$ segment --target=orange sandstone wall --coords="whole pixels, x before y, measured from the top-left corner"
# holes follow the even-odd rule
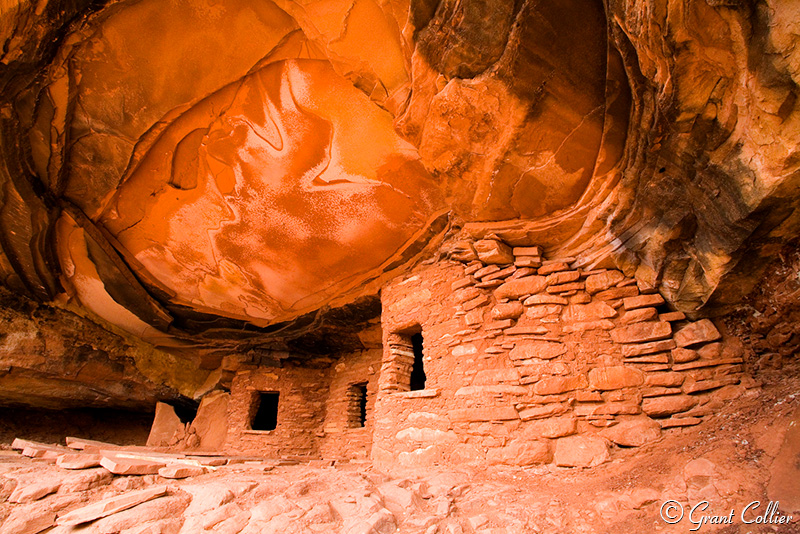
[[[374,420],[374,407],[377,394],[382,352],[379,348],[342,355],[333,366],[331,373],[331,382],[326,409],[326,415],[324,427],[324,438],[321,448],[321,456],[328,458],[368,458],[371,449]],[[357,414],[352,413],[357,409],[351,388],[354,384],[367,383],[366,410],[366,423],[364,427],[353,427],[353,421]]]
[[[742,343],[722,334],[711,320],[689,321],[683,313],[670,311],[659,293],[642,294],[635,280],[614,269],[583,271],[570,266],[571,259],[543,261],[539,247],[509,247],[497,238],[458,243],[450,250],[450,259],[422,267],[389,285],[382,290],[384,351],[376,411],[372,458],[382,467],[480,463],[525,465],[554,462],[565,466],[591,466],[607,461],[611,445],[639,446],[659,438],[662,431],[697,424],[729,398],[739,395],[754,382],[743,376]],[[420,328],[424,339],[424,363],[427,380],[424,390],[404,391],[413,356],[407,342],[407,334]]]
[[[281,368],[262,368],[240,372],[233,379],[228,410],[228,434],[225,450],[234,453],[255,454],[278,457],[306,456],[344,459],[369,458],[372,439],[374,406],[377,394],[382,352],[379,348],[340,355],[337,361],[328,369],[307,368],[288,364]],[[260,392],[279,392],[277,427],[270,431],[252,430],[251,423],[258,407],[253,398]],[[364,427],[355,427],[353,411],[358,409],[351,392],[352,385],[367,383],[367,419]]]
[[[290,364],[281,368],[262,368],[237,374],[233,380],[228,408],[228,433],[225,450],[232,453],[256,454],[274,457],[299,456],[318,456],[329,381],[328,370],[297,367]],[[279,392],[277,427],[271,431],[255,431],[251,429],[251,422],[257,408],[252,400],[260,392]]]

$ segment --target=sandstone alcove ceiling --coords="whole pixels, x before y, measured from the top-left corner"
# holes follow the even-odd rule
[[[229,318],[260,327],[282,323],[358,293],[376,292],[363,286],[389,268],[407,264],[431,236],[442,232],[445,212],[471,219],[539,218],[574,204],[588,187],[598,157],[606,114],[606,30],[599,2],[577,2],[571,8],[586,21],[531,6],[498,5],[491,16],[511,35],[488,37],[484,14],[453,5],[428,12],[421,5],[406,13],[415,20],[397,21],[393,11],[363,0],[342,11],[343,6],[302,10],[296,3],[244,5],[233,1],[209,4],[114,3],[70,28],[42,78],[27,89],[29,158],[40,181],[64,211],[51,223],[60,280],[85,307],[112,323],[156,343],[170,343],[161,335],[186,311]],[[448,125],[455,109],[463,109],[460,120]],[[500,121],[509,122],[503,134],[495,136]],[[588,38],[578,42],[573,38],[579,30]],[[361,46],[379,38],[382,46]],[[408,55],[416,37],[419,51]],[[450,54],[435,61],[441,48]]]
[[[673,308],[698,316],[735,310],[775,253],[797,236],[798,102],[797,12],[790,4],[764,1],[514,1],[489,2],[429,1],[118,1],[45,0],[8,6],[0,16],[2,111],[0,183],[0,283],[9,290],[126,338],[142,340],[193,378],[165,376],[144,364],[153,379],[192,397],[218,379],[223,357],[243,354],[252,361],[279,362],[290,348],[313,358],[366,344],[358,333],[379,320],[379,290],[388,280],[422,261],[448,254],[457,241],[495,235],[511,245],[539,244],[550,254],[573,257],[581,268],[618,267],[645,289],[659,289]]]
[[[800,101],[800,0],[3,0],[0,11],[0,534],[95,533],[294,532],[432,534],[686,531],[704,502],[712,517],[704,532],[795,531],[800,513],[800,305]]]

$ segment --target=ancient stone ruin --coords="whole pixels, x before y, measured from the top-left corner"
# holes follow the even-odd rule
[[[590,466],[609,460],[607,441],[631,448],[659,439],[663,430],[695,425],[726,401],[739,396],[755,382],[744,373],[742,341],[722,335],[710,319],[688,320],[683,312],[670,311],[659,292],[641,292],[635,280],[614,269],[581,269],[574,258],[543,259],[540,246],[510,246],[498,238],[456,242],[449,255],[396,278],[381,289],[381,337],[372,334],[376,348],[340,354],[329,368],[292,365],[241,370],[233,377],[228,411],[226,448],[239,453],[340,458],[372,458],[377,464],[422,467],[437,465],[482,464]]]
[[[693,515],[672,522],[668,506],[684,511],[708,501],[707,530],[793,532],[799,519],[800,331],[800,8],[794,0],[564,0],[559,2],[452,0],[10,0],[0,5],[0,476],[0,534],[169,534],[222,533],[463,534],[688,531]]]

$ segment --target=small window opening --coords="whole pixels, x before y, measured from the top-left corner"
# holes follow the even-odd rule
[[[259,392],[255,399],[258,404],[251,423],[252,430],[265,431],[270,431],[275,429],[277,425],[278,404],[279,396],[279,392]]]
[[[350,428],[362,428],[366,426],[367,414],[367,383],[359,383],[351,386],[349,390],[349,408],[348,412],[349,418]]]
[[[426,375],[424,371],[423,356],[423,337],[421,333],[416,333],[411,336],[412,349],[414,354],[414,360],[410,377],[410,391],[425,389]]]

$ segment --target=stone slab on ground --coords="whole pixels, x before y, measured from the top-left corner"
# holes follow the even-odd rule
[[[228,458],[224,456],[197,456],[193,455],[191,456],[187,456],[185,459],[195,461],[201,465],[210,467],[227,465]]]
[[[25,503],[38,500],[57,491],[61,485],[61,480],[52,481],[45,478],[37,480],[28,479],[19,481],[17,486],[8,499],[10,503]]]
[[[65,469],[85,469],[100,466],[101,455],[97,454],[81,453],[66,453],[59,456],[56,461],[56,465]]]
[[[32,447],[27,447],[22,451],[22,455],[27,457],[39,459],[51,460],[55,460],[63,451],[59,449],[52,448]]]
[[[66,437],[67,448],[73,450],[68,452],[73,452],[76,450],[94,454],[103,454],[107,453],[114,454],[123,451],[126,453],[155,455],[175,457],[181,457],[186,456],[182,453],[164,452],[168,449],[154,447],[135,445],[121,445],[99,441],[73,437]]]
[[[224,447],[227,435],[227,416],[230,393],[218,391],[205,396],[201,402],[194,420],[190,425],[200,440],[200,447],[207,450],[218,450]]]
[[[59,455],[70,451],[70,449],[54,444],[46,444],[34,441],[16,438],[12,443],[12,449],[16,450],[20,450],[22,455],[33,458],[54,459]]]
[[[11,513],[6,519],[0,527],[0,534],[36,534],[45,530],[54,525],[56,518],[56,513],[48,507],[43,507],[39,505],[28,505],[14,508]]]
[[[99,450],[100,456],[118,456],[124,458],[142,459],[151,460],[175,461],[185,459],[186,455],[182,453],[174,453],[160,452],[145,448],[127,447],[124,448]]]
[[[172,479],[181,479],[201,475],[206,471],[202,466],[186,465],[174,464],[172,465],[168,465],[159,469],[158,473],[160,477]]]
[[[99,441],[67,436],[65,441],[68,448],[77,450],[96,449],[111,449],[120,448],[124,446]]]
[[[166,495],[167,491],[167,486],[157,486],[152,488],[128,493],[103,500],[59,516],[57,520],[57,525],[72,526],[82,524],[119,512],[161,496]]]
[[[15,438],[12,443],[11,446],[12,449],[21,451],[28,447],[34,447],[38,446],[49,447],[54,445],[50,445],[30,440],[27,440],[19,438]]]
[[[103,455],[100,465],[114,474],[121,475],[138,475],[157,474],[161,468],[166,466],[167,462],[153,459],[130,458],[113,455]]]

